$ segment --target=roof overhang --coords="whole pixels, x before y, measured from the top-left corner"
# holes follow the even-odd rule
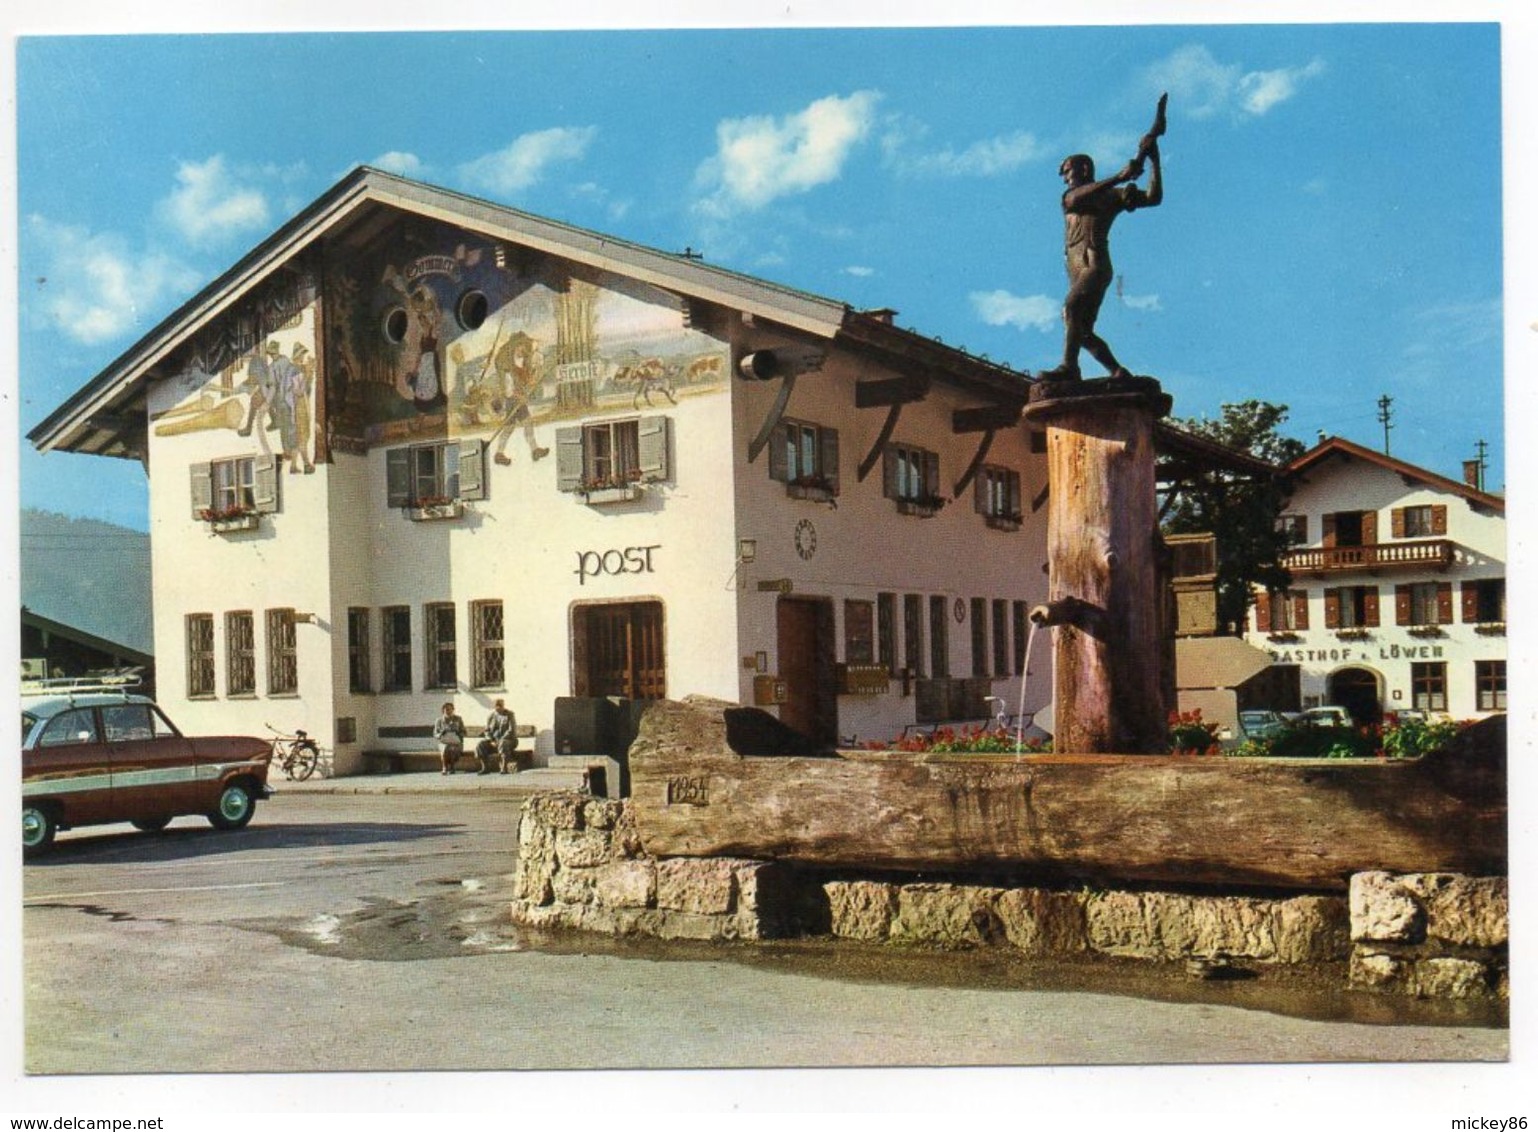
[[[1394,472],[1409,481],[1463,497],[1473,504],[1504,514],[1505,498],[1484,491],[1340,437],[1327,437],[1313,448],[1292,460],[1282,471],[1287,480],[1303,479],[1309,471],[1322,466],[1329,458],[1358,459]]]

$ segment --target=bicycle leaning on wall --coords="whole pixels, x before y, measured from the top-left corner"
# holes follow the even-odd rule
[[[300,728],[292,735],[285,734],[266,723],[267,729],[276,735],[272,742],[272,765],[282,770],[286,778],[293,780],[306,780],[314,774],[320,762],[320,751],[316,743]]]

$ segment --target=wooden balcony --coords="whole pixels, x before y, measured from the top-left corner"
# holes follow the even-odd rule
[[[1313,548],[1303,548],[1291,551],[1283,556],[1282,564],[1295,574],[1326,574],[1339,571],[1373,571],[1401,569],[1446,569],[1454,561],[1454,543],[1448,539],[1409,540],[1368,545]]]

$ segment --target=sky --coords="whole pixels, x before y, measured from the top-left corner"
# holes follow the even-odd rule
[[[1131,157],[1161,92],[1169,92],[1164,206],[1121,218],[1112,239],[1117,278],[1098,325],[1126,367],[1161,379],[1180,417],[1217,416],[1223,403],[1258,398],[1290,406],[1289,432],[1311,445],[1323,431],[1382,448],[1378,398],[1392,397],[1391,453],[1455,478],[1485,440],[1489,488],[1504,490],[1500,26],[1486,23],[674,29],[401,33],[23,36],[16,50],[19,426],[23,433],[244,253],[360,162],[664,250],[700,250],[708,262],[867,308],[896,307],[898,324],[1029,372],[1051,367],[1061,354],[1063,278],[1060,159],[1088,151],[1106,175]],[[37,452],[20,445],[20,504],[146,528],[146,472],[133,462]]]

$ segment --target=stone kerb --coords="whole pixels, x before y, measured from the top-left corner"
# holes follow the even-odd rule
[[[1354,874],[1349,889],[1351,952],[1349,977],[1352,986],[1442,998],[1509,997],[1508,881],[1503,877],[1472,877],[1443,873],[1399,874],[1377,871]]]

